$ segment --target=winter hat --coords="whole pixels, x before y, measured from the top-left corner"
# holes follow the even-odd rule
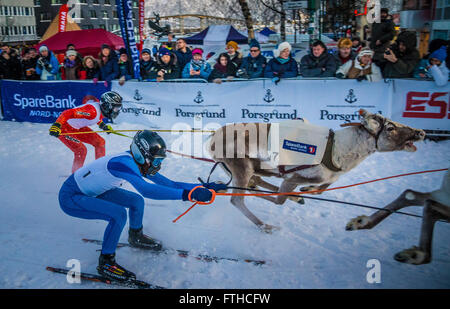
[[[192,55],[196,54],[200,54],[202,57],[203,53],[203,50],[200,48],[195,48],[194,50],[193,48]]]
[[[147,54],[151,55],[151,53],[150,49],[146,48],[144,48],[143,50],[142,48],[141,54],[147,53]]]
[[[73,56],[77,56],[77,52],[74,50],[69,50],[67,51],[66,52],[66,57]]]
[[[348,38],[343,38],[339,39],[339,40],[337,44],[338,49],[343,48],[352,48],[352,41]]]
[[[126,48],[120,48],[119,51],[119,55],[126,54],[127,54],[127,52]]]
[[[163,47],[159,49],[158,53],[160,57],[164,55],[169,55],[170,57],[171,53],[170,50],[164,47]]]
[[[250,49],[255,47],[259,49],[260,49],[260,45],[258,41],[255,39],[251,39],[249,45]]]
[[[445,46],[441,46],[441,48],[435,51],[431,54],[429,58],[433,58],[437,59],[442,62],[446,59],[447,55],[447,47]]]
[[[238,50],[238,48],[239,48],[237,43],[234,41],[229,41],[226,45],[227,48],[231,46],[233,48],[236,50]]]
[[[278,48],[273,51],[274,57],[275,58],[279,57],[280,53],[285,49],[288,48],[290,53],[292,49],[292,46],[287,42],[283,42],[279,44]]]
[[[44,51],[48,51],[48,47],[46,45],[42,45],[41,47],[40,45],[39,52],[42,53]]]
[[[357,57],[360,58],[363,56],[368,55],[372,57],[373,57],[374,53],[370,48],[366,47],[364,48],[362,48],[360,52],[359,52]]]
[[[101,50],[106,49],[104,48],[111,49],[109,45],[107,44],[102,44],[101,46]]]

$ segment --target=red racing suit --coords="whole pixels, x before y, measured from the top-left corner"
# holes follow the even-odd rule
[[[89,95],[83,99],[83,105],[79,106],[75,108],[66,110],[60,115],[56,121],[57,123],[61,124],[61,134],[81,132],[93,132],[88,126],[95,124],[101,124],[103,117],[100,108],[99,100],[93,96]],[[96,133],[88,133],[86,134],[60,135],[58,138],[69,148],[74,152],[74,159],[72,169],[72,174],[74,172],[83,166],[87,153],[87,149],[83,142],[94,146],[95,150],[95,159],[105,156],[105,141],[101,136]]]

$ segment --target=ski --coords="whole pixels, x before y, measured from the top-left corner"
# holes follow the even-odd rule
[[[190,257],[201,261],[210,262],[218,262],[222,260],[237,262],[244,262],[252,264],[257,265],[257,266],[266,264],[266,261],[262,260],[248,259],[230,258],[226,257],[220,257],[202,254],[196,255],[191,254],[189,251],[176,249],[163,248],[163,249],[158,251],[154,250],[154,251],[146,249],[145,250],[156,254],[163,253],[168,254],[172,253],[176,254],[181,257],[186,258]],[[87,243],[92,243],[102,245],[103,242],[101,240],[93,239],[89,239],[83,238],[82,240]],[[134,248],[130,244],[126,243],[118,243],[116,248],[129,247]]]
[[[110,285],[114,285],[132,288],[139,289],[166,289],[163,287],[159,286],[135,279],[133,280],[123,281],[113,280],[103,277],[99,275],[81,272],[79,275],[81,280],[104,283]],[[65,269],[61,268],[57,268],[48,266],[46,270],[56,273],[65,274],[67,275],[70,270]]]

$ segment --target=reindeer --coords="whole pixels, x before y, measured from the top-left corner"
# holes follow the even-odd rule
[[[335,131],[330,130],[330,134],[324,157],[321,164],[306,166],[279,166],[275,168],[268,169],[263,166],[267,156],[261,149],[268,149],[263,145],[267,138],[270,124],[256,124],[258,134],[258,138],[249,139],[249,133],[245,130],[235,131],[227,130],[227,125],[215,131],[210,140],[209,151],[215,161],[223,162],[233,174],[233,187],[245,188],[249,186],[260,187],[277,192],[292,192],[297,186],[302,185],[301,191],[324,190],[342,175],[354,168],[372,153],[377,152],[405,151],[414,152],[416,148],[413,143],[424,139],[425,131],[412,128],[393,121],[378,114],[373,114],[361,109],[360,113],[361,123],[357,125],[351,126]],[[280,228],[265,223],[258,218],[246,207],[243,196],[231,196],[231,203],[264,232],[269,233]],[[278,205],[283,204],[288,197],[284,195],[273,196],[259,196]],[[272,177],[283,178],[282,184],[278,187],[263,180],[262,177]],[[245,135],[245,154],[239,156],[239,135]],[[228,156],[223,154],[223,150],[233,150],[234,154]],[[244,193],[245,191],[233,188],[233,193]],[[250,149],[258,149],[260,153],[256,156]]]
[[[394,255],[394,259],[400,262],[417,265],[431,263],[432,244],[433,232],[436,221],[443,220],[450,222],[450,167],[444,177],[442,185],[440,189],[432,192],[423,193],[414,191],[409,189],[403,192],[399,197],[384,208],[386,210],[380,210],[376,212],[369,217],[363,215],[353,219],[346,225],[346,230],[371,229],[377,225],[395,211],[411,206],[424,206],[419,247],[415,246],[404,250]]]

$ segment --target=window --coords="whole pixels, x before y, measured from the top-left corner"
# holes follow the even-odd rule
[[[96,11],[94,10],[90,10],[90,17],[93,18],[97,18]]]
[[[51,0],[51,4],[53,5],[57,5],[62,4],[62,0]]]
[[[23,26],[22,32],[24,35],[28,34],[27,29],[27,27],[25,26]]]
[[[104,0],[104,4],[107,5],[111,5],[110,0]]]
[[[92,3],[95,4],[99,4],[99,0],[92,0]]]
[[[116,10],[113,10],[113,18],[117,19],[118,18],[118,14]]]
[[[450,19],[450,7],[446,7],[444,11],[444,15],[443,19],[447,19],[446,20]]]
[[[11,14],[15,16],[18,15],[17,12],[17,7],[13,7],[13,14]]]
[[[99,27],[101,29],[107,30],[106,29],[106,28],[104,24],[100,24]]]
[[[25,15],[28,16],[30,15],[30,11],[28,7],[25,7]]]
[[[34,0],[34,6],[40,6],[40,0]]]
[[[108,19],[108,12],[104,10],[103,12],[102,10],[102,15],[104,19]]]

